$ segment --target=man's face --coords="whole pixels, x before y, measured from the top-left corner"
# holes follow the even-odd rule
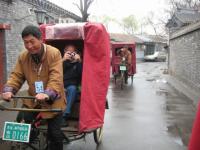
[[[31,35],[27,35],[29,36],[25,36],[23,39],[25,48],[32,54],[36,54],[40,52],[41,48],[42,40],[41,39],[37,39],[37,38]]]
[[[121,48],[120,52],[120,56],[124,56],[124,48]]]
[[[71,52],[69,53],[75,52],[75,47],[71,45],[65,47],[65,52]]]
[[[125,47],[123,49],[124,53],[126,51],[128,51],[128,49],[129,48]]]

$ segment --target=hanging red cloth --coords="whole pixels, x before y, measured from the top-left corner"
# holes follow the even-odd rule
[[[189,143],[188,150],[200,150],[200,103],[199,103],[197,111],[195,120],[193,126],[192,132]]]

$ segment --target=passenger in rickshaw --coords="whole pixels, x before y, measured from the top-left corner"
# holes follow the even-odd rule
[[[76,49],[75,45],[71,44],[65,46],[63,60],[63,77],[64,85],[67,101],[67,105],[66,109],[63,114],[63,126],[67,126],[67,121],[70,115],[72,106],[74,102],[75,102],[77,98],[78,86],[80,85],[82,72],[82,62],[80,52],[76,50]]]
[[[127,69],[127,71],[125,73],[125,83],[127,84],[128,79],[128,75],[131,67],[132,61],[132,55],[129,49],[128,50],[128,46],[125,46],[119,50],[118,53],[121,58],[121,63],[126,65]]]

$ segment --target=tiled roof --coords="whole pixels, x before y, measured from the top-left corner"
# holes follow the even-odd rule
[[[142,40],[136,36],[132,35],[123,34],[117,33],[110,33],[110,37],[111,41],[122,42],[130,42],[143,43],[143,40]]]
[[[110,37],[111,41],[122,42],[134,42],[140,44],[147,42],[162,43],[166,43],[167,41],[167,37],[155,35],[131,35],[116,33],[110,33]]]
[[[151,39],[152,42],[161,43],[166,43],[167,41],[167,37],[166,36],[154,35],[145,35],[145,37],[149,37],[147,38]]]
[[[197,22],[198,21],[200,21],[200,12],[198,10],[188,9],[179,8],[179,9],[176,10],[176,11],[171,18],[172,19],[169,19],[166,25],[166,27],[170,28],[174,27],[172,28],[179,28],[186,25]]]
[[[176,18],[178,18],[181,22],[185,24],[186,22],[186,24],[189,23],[195,22],[200,20],[200,13],[184,13],[178,12],[176,13],[175,14]]]
[[[81,21],[81,17],[63,8],[62,8],[55,4],[47,0],[21,0],[24,1],[33,5],[44,10],[56,13],[56,14],[65,15],[69,16],[77,21]]]

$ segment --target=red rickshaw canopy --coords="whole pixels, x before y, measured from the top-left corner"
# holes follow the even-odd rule
[[[40,28],[41,29],[44,42],[46,42],[49,40],[74,40],[83,39],[84,43],[83,58],[83,68],[81,90],[80,114],[79,123],[79,128],[80,132],[86,132],[99,127],[103,126],[104,121],[105,105],[107,92],[109,84],[110,74],[110,41],[109,36],[103,25],[98,23],[75,23],[73,24],[65,24],[45,25],[41,25]]]

